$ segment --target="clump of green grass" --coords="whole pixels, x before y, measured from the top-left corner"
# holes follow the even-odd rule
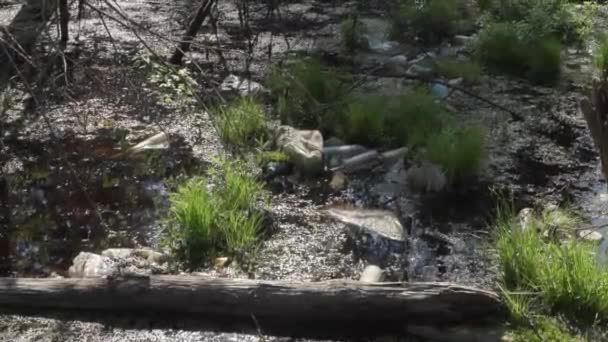
[[[327,128],[331,129],[335,124],[336,119],[335,114],[345,98],[347,88],[345,82],[337,76],[335,72],[324,69],[317,58],[310,57],[289,61],[287,67],[274,67],[268,75],[266,84],[277,101],[277,110],[283,123],[297,127],[308,129]]]
[[[402,38],[404,33],[409,29],[413,29],[415,34],[424,41],[432,43],[437,42],[444,38],[454,35],[458,30],[465,18],[464,7],[464,1],[456,0],[425,0],[421,1],[411,0],[398,0],[397,7],[392,22],[392,34],[393,38],[398,39]]]
[[[341,131],[343,137],[347,142],[367,145],[372,146],[376,146],[385,141],[384,133],[385,133],[386,118],[387,98],[383,96],[373,95],[360,97],[348,103],[346,110],[341,121],[339,130]]]
[[[424,156],[428,160],[440,165],[451,183],[457,181],[476,175],[480,167],[483,158],[484,146],[484,131],[478,126],[465,126],[463,127],[448,127],[442,130],[438,133],[430,136],[426,143]]]
[[[261,104],[251,97],[241,97],[230,104],[218,107],[215,118],[215,123],[221,139],[226,143],[238,147],[251,146],[254,142],[266,139],[268,136],[266,115]]]
[[[470,85],[479,83],[482,72],[482,68],[478,63],[471,61],[463,61],[450,58],[443,58],[435,61],[433,67],[436,72],[448,78],[462,78],[465,84],[469,84]]]
[[[164,244],[172,250],[180,259],[191,267],[197,267],[203,265],[212,257],[218,255],[240,255],[253,248],[258,238],[261,228],[261,214],[256,208],[256,203],[265,199],[262,185],[246,173],[242,165],[236,162],[230,162],[221,160],[219,171],[213,174],[217,183],[213,188],[205,178],[195,177],[190,179],[178,187],[176,192],[170,194],[170,224],[164,236]]]
[[[544,239],[542,232],[548,230],[550,225],[556,224],[555,220],[547,220],[547,216],[537,215],[526,230],[519,227],[515,216],[507,205],[500,208],[497,223],[497,234],[496,245],[500,266],[500,280],[507,291],[525,291],[533,294],[531,300],[546,307],[548,312],[561,314],[575,322],[591,324],[608,320],[608,269],[595,263],[593,255],[593,247],[590,243],[576,240],[560,241]],[[563,219],[569,213],[551,214],[561,217],[557,222],[565,222],[566,225],[571,224],[573,219]]]
[[[386,120],[386,137],[391,140],[393,145],[408,145],[412,147],[424,146],[428,138],[435,132],[442,129],[445,125],[449,124],[450,118],[445,109],[437,100],[438,99],[426,90],[420,88],[408,92],[392,101],[387,101]]]
[[[608,35],[603,35],[599,40],[596,48],[593,55],[593,61],[595,66],[598,70],[600,72],[601,76],[605,78],[608,77]]]
[[[367,30],[364,24],[356,17],[349,17],[340,24],[340,28],[342,43],[347,51],[352,52],[360,49],[365,50],[369,48],[369,43],[366,37]]]
[[[255,155],[255,160],[258,165],[262,165],[267,164],[271,162],[285,162],[290,160],[288,155],[282,151],[275,150],[269,151],[265,151],[261,150],[263,151],[258,151]]]
[[[481,62],[492,68],[506,72],[529,78],[532,82],[543,83],[553,83],[559,78],[561,63],[561,43],[550,36],[538,36],[522,35],[518,23],[503,23],[492,23],[483,28],[479,34],[476,49],[477,56]]]
[[[523,324],[519,325],[507,332],[506,335],[509,341],[518,342],[543,342],[547,341],[562,342],[582,342],[587,340],[579,336],[575,336],[568,331],[560,322],[553,318],[543,315],[539,315],[529,319],[528,324]]]

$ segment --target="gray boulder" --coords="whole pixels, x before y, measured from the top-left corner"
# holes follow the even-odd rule
[[[324,211],[324,214],[331,218],[346,224],[348,231],[350,237],[355,244],[356,252],[370,261],[379,265],[383,265],[393,254],[401,254],[405,252],[407,235],[400,221],[392,212],[384,210],[366,209],[347,209],[331,208]]]
[[[95,277],[101,277],[113,275],[117,267],[116,266],[113,260],[109,257],[87,252],[80,252],[75,258],[72,265],[69,269],[69,275],[74,278]]]
[[[279,149],[289,156],[298,171],[305,175],[315,175],[323,172],[323,156],[322,152],[323,144],[323,135],[317,130],[299,130],[289,126],[279,126],[277,133],[276,145]]]

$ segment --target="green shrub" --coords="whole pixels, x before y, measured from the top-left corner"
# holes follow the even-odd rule
[[[283,123],[301,128],[312,129],[334,127],[336,119],[335,114],[344,100],[347,88],[346,83],[339,79],[337,75],[331,71],[324,70],[318,58],[304,58],[290,61],[285,68],[274,67],[267,77],[266,84],[273,95],[277,100],[277,110]]]
[[[266,124],[266,116],[262,106],[254,99],[250,97],[242,97],[227,105],[217,108],[215,119],[215,123],[220,137],[225,143],[241,147],[246,146],[250,146],[255,142],[267,138],[268,134]]]
[[[261,185],[245,172],[240,164],[233,162],[221,161],[220,170],[216,175],[217,184],[212,189],[205,179],[198,177],[193,178],[178,187],[177,192],[170,194],[170,214],[169,227],[165,232],[163,242],[168,247],[183,261],[192,267],[196,267],[205,264],[211,257],[221,254],[238,255],[247,251],[254,246],[261,228],[261,215],[256,208],[256,203],[264,199],[263,189]]]
[[[564,41],[570,42],[581,43],[585,41],[591,33],[593,28],[593,19],[598,7],[590,3],[586,3],[580,8],[566,0],[494,0],[489,7],[489,10],[496,21],[524,24],[524,34],[531,34],[532,37],[541,38],[552,35],[557,36]]]
[[[448,78],[463,78],[464,84],[475,84],[479,83],[482,73],[482,69],[480,65],[471,61],[463,61],[450,58],[443,58],[435,61],[433,67],[436,72]]]
[[[545,217],[536,215],[527,229],[521,229],[513,211],[504,205],[500,208],[497,220],[497,230],[496,249],[498,253],[500,268],[500,279],[506,291],[526,291],[531,293],[531,299],[538,304],[544,304],[550,312],[562,314],[573,321],[586,323],[605,322],[608,318],[608,269],[595,263],[593,255],[594,248],[590,243],[576,240],[563,242],[543,239],[543,232],[548,230],[548,225],[554,225],[555,221],[547,222]],[[560,216],[569,215],[561,212]],[[572,220],[565,220],[567,224]]]
[[[446,127],[438,133],[430,136],[427,141],[424,155],[426,159],[440,165],[448,178],[452,182],[464,179],[471,176],[475,175],[479,169],[483,156],[484,138],[484,132],[480,127],[474,126],[469,127]]]
[[[608,77],[608,35],[603,35],[605,36],[600,37],[598,44],[594,52],[593,57],[593,61],[595,66],[604,78]]]
[[[385,118],[388,98],[381,96],[374,95],[370,96],[365,96],[353,101],[348,104],[345,112],[341,121],[339,130],[341,131],[343,137],[347,142],[374,146],[379,144],[384,141]]]
[[[389,143],[393,145],[408,145],[414,147],[424,146],[429,136],[438,130],[442,129],[450,119],[442,105],[438,103],[437,98],[425,90],[420,89],[416,89],[405,94],[387,103],[385,133],[386,138],[390,140]]]
[[[522,25],[511,23],[492,23],[480,31],[476,48],[476,53],[481,62],[492,68],[528,78],[532,81],[538,83],[550,83],[556,81],[560,74],[561,60],[561,44],[553,38],[549,37],[538,38],[532,37],[522,37]]]
[[[403,34],[408,28],[414,30],[414,33],[424,41],[429,42],[437,42],[444,38],[455,34],[464,19],[464,1],[458,0],[398,0],[397,9],[392,21],[392,36],[397,39],[401,39]]]
[[[369,48],[369,43],[366,37],[367,30],[363,23],[355,17],[350,17],[342,22],[340,26],[340,30],[341,34],[342,42],[346,50],[350,52],[353,52],[359,49],[363,49],[364,50]]]

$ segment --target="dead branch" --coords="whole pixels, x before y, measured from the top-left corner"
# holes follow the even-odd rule
[[[190,48],[191,43],[198,32],[204,21],[209,14],[214,4],[215,0],[203,0],[200,5],[195,16],[193,18],[189,25],[189,27],[182,39],[178,47],[170,58],[169,63],[176,65],[181,65],[184,55]]]

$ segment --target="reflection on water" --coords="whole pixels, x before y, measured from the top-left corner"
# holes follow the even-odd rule
[[[137,245],[152,246],[157,243],[161,219],[168,207],[166,182],[172,177],[192,171],[195,163],[184,143],[175,140],[169,150],[151,151],[128,157],[116,157],[119,141],[110,136],[91,140],[83,140],[72,137],[62,139],[59,143],[21,142],[12,147],[10,156],[0,156],[0,160],[5,166],[11,159],[18,160],[23,167],[21,171],[11,172],[4,176],[4,195],[0,205],[0,271],[1,275],[47,275],[52,272],[63,273],[69,266],[73,257],[80,251],[97,251],[110,247],[133,247]]]

